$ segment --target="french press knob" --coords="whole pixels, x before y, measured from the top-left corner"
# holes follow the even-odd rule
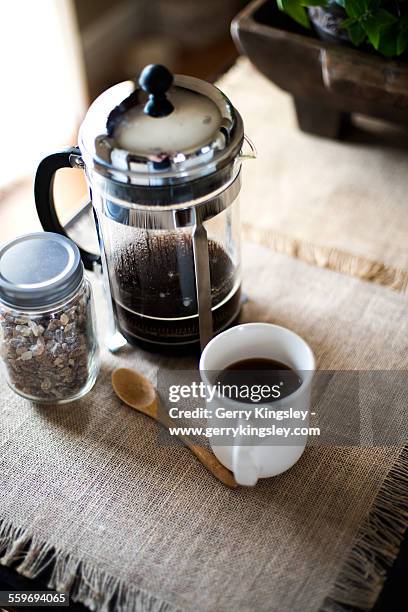
[[[139,85],[149,96],[148,100],[144,107],[143,111],[147,116],[159,118],[168,116],[173,112],[174,106],[167,97],[166,93],[172,85],[174,80],[173,76],[165,66],[159,65],[148,65],[143,69],[139,79]]]

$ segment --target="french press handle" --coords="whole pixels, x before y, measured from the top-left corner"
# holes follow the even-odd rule
[[[49,155],[42,160],[37,169],[34,184],[34,192],[36,208],[39,219],[44,230],[60,234],[69,237],[59,220],[56,212],[53,192],[54,180],[56,172],[62,168],[73,168],[73,159],[80,158],[81,154],[79,147],[71,147]],[[100,256],[89,252],[77,245],[85,268],[92,271],[95,263],[100,263]]]

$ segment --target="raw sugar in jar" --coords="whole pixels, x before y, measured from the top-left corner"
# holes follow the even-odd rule
[[[0,351],[8,384],[18,394],[35,402],[44,403],[65,403],[82,397],[92,388],[99,370],[99,355],[95,329],[94,312],[91,286],[85,275],[78,248],[71,240],[58,234],[43,232],[19,237],[0,248]]]

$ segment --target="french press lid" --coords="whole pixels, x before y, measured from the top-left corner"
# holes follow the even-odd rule
[[[163,186],[189,182],[224,170],[233,164],[241,149],[244,136],[242,119],[227,97],[216,87],[197,78],[180,75],[173,75],[162,65],[149,65],[142,71],[138,83],[131,80],[115,85],[99,96],[91,106],[81,127],[79,142],[82,156],[86,166],[107,178],[127,184],[146,186]]]

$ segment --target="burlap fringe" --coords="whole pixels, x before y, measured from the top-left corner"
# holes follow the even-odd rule
[[[14,527],[8,523],[1,523],[0,528],[0,564],[7,566],[13,566],[21,575],[32,579],[38,576],[49,564],[52,568],[48,587],[56,591],[69,593],[70,597],[73,601],[82,603],[91,610],[99,612],[107,612],[113,610],[120,612],[181,612],[168,602],[156,597],[149,593],[132,585],[127,585],[105,572],[77,559],[73,556],[55,550],[50,546],[40,542],[26,531]]]
[[[402,539],[408,526],[408,446],[401,451],[395,464],[385,479],[368,516],[361,526],[350,552],[339,573],[332,589],[321,608],[321,612],[341,612],[351,605],[366,611],[372,609],[384,583],[387,571],[396,559]],[[118,612],[181,612],[173,605],[131,585],[127,585],[105,572],[60,551],[56,551],[49,545],[40,542],[26,531],[3,522],[0,526],[0,564],[9,566],[13,565],[19,573],[29,578],[36,578],[50,563],[52,570],[48,585],[51,589],[69,593],[73,601],[80,602],[92,610],[103,612],[114,610]]]
[[[295,257],[309,264],[328,269],[367,281],[386,286],[398,292],[408,293],[408,271],[396,268],[336,249],[317,245],[292,238],[266,229],[262,229],[247,223],[243,225],[242,231],[244,240],[257,243],[267,247],[274,251]]]
[[[404,447],[397,461],[385,479],[367,519],[362,523],[351,550],[340,571],[333,587],[320,612],[341,612],[353,606],[363,610],[371,610],[375,603],[384,584],[386,575],[396,558],[408,524],[408,447]]]

